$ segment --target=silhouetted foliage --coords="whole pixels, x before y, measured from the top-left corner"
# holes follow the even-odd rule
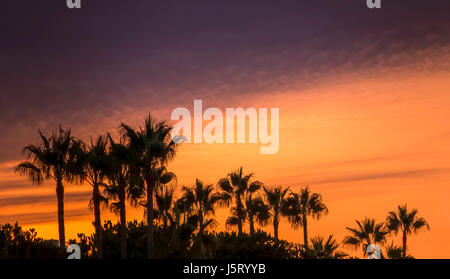
[[[319,219],[328,213],[328,209],[322,199],[322,195],[318,193],[311,193],[308,186],[301,189],[299,193],[291,192],[283,208],[283,213],[287,216],[292,228],[297,229],[303,226],[303,231],[304,245],[307,249],[308,245],[308,217],[312,217],[314,219]]]
[[[241,167],[235,171],[231,172],[224,178],[220,179],[217,185],[222,190],[221,195],[222,205],[228,206],[232,203],[234,204],[231,208],[231,216],[227,218],[226,224],[228,228],[237,227],[239,234],[243,233],[243,228],[244,222],[248,220],[248,214],[245,201],[254,193],[258,191],[262,187],[262,183],[258,181],[250,182],[254,175],[253,173],[245,175],[243,172],[243,167]]]
[[[66,254],[64,249],[58,247],[58,241],[43,240],[42,238],[37,237],[37,232],[33,229],[25,231],[16,223],[14,225],[10,224],[5,224],[0,227],[0,259],[52,259],[65,258]]]
[[[165,228],[161,226],[155,226],[155,254],[159,259],[206,258],[235,259],[279,259],[300,258],[301,245],[282,240],[276,240],[265,232],[259,231],[252,234],[244,234],[239,235],[235,232],[230,233],[228,232],[194,233],[194,227],[187,224],[179,226],[169,226]],[[133,221],[128,223],[127,229],[128,239],[128,259],[146,259],[146,237],[147,227],[144,222]],[[107,221],[103,225],[104,259],[120,258],[120,226]],[[89,258],[96,258],[95,239],[95,233],[88,237],[80,233],[78,243],[82,251],[82,257]]]
[[[387,258],[390,259],[414,259],[414,257],[410,255],[406,255],[404,258],[402,253],[403,249],[402,247],[394,244],[393,241],[385,248]]]
[[[302,244],[301,257],[307,259],[341,259],[348,256],[345,252],[338,251],[339,245],[332,235],[330,235],[325,242],[323,236],[317,236],[311,239],[311,246],[306,247],[306,246]]]
[[[278,239],[278,229],[282,213],[286,210],[283,209],[286,207],[287,201],[286,196],[289,189],[281,186],[274,187],[263,187],[264,192],[268,207],[268,213],[272,219],[274,234],[275,239]]]
[[[356,224],[357,224],[356,228],[346,227],[350,234],[343,239],[343,244],[346,245],[354,246],[356,250],[360,247],[362,247],[364,255],[366,255],[366,250],[369,244],[384,244],[388,233],[383,222],[378,223],[372,218],[366,218],[361,221],[355,220]]]
[[[224,259],[289,259],[300,258],[301,245],[283,240],[277,240],[266,233],[267,232],[259,231],[253,234],[236,234],[236,232],[228,233],[230,232],[221,232],[216,234],[217,242],[213,258]]]
[[[397,207],[396,211],[390,211],[386,219],[386,226],[388,231],[392,233],[397,234],[400,230],[402,233],[402,257],[405,258],[407,257],[407,236],[413,234],[417,234],[421,230],[430,230],[430,226],[427,221],[427,220],[421,217],[418,217],[418,210],[414,208],[410,211],[408,211],[406,203],[405,205]]]

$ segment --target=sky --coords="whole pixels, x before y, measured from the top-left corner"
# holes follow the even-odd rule
[[[178,185],[192,185],[196,178],[212,184],[241,166],[267,185],[282,185],[296,191],[307,185],[314,191],[322,194],[330,212],[325,218],[309,222],[310,236],[332,234],[340,241],[346,236],[346,227],[367,216],[383,222],[389,210],[406,203],[429,221],[432,230],[410,237],[409,251],[418,258],[448,258],[450,225],[450,127],[450,3],[444,0],[382,1],[382,9],[368,9],[364,0],[264,1],[104,1],[82,1],[82,9],[68,9],[63,0],[16,1],[4,0],[0,2],[0,163],[0,223],[13,222],[36,228],[40,237],[57,238],[55,185],[51,181],[38,187],[13,172],[14,166],[25,159],[20,151],[28,143],[38,143],[38,128],[47,134],[60,124],[71,129],[77,137],[86,140],[108,132],[115,133],[121,121],[137,128],[149,113],[161,120],[169,120],[173,109],[184,106],[192,111],[195,98],[203,101],[203,107],[279,108],[279,150],[275,155],[259,154],[260,144],[183,144],[169,168],[177,174]],[[90,188],[86,185],[66,185],[66,237],[75,238],[78,232],[92,233],[93,214],[88,209]],[[281,223],[280,238],[302,243],[302,231],[293,230],[285,220]],[[143,210],[129,208],[127,218],[142,218]],[[229,211],[219,210],[216,215],[221,229]],[[105,209],[102,217],[117,220],[116,216]],[[343,248],[347,253],[355,253],[352,248]],[[398,237],[392,237],[395,243],[400,244]]]

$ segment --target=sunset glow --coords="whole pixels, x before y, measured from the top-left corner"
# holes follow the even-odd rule
[[[20,49],[21,42],[18,38],[1,52],[9,70],[0,69],[6,79],[0,83],[1,98],[0,130],[4,136],[0,140],[0,224],[18,222],[28,228],[35,227],[40,237],[58,239],[55,186],[52,180],[36,186],[14,172],[14,167],[24,160],[20,150],[28,143],[38,143],[38,128],[48,133],[60,123],[84,141],[110,131],[116,138],[118,125],[123,122],[138,129],[150,111],[158,120],[170,120],[172,111],[179,106],[193,110],[194,99],[202,99],[204,108],[215,107],[225,112],[227,107],[279,108],[279,148],[276,154],[260,154],[261,144],[183,143],[168,169],[177,174],[176,192],[179,196],[182,185],[193,185],[196,178],[212,184],[241,166],[266,185],[282,185],[296,191],[307,185],[315,192],[321,193],[330,213],[319,220],[309,222],[309,236],[333,234],[340,243],[347,234],[345,229],[367,216],[383,222],[388,212],[403,204],[416,208],[430,222],[431,230],[411,236],[408,249],[418,258],[449,258],[450,245],[446,240],[450,232],[450,108],[450,27],[448,15],[437,11],[434,17],[407,13],[396,6],[369,17],[366,10],[348,10],[334,6],[327,17],[315,7],[299,8],[293,4],[273,11],[273,18],[264,19],[269,12],[262,8],[251,15],[254,19],[219,18],[209,26],[181,13],[182,7],[152,6],[153,11],[165,14],[147,22],[138,7],[124,9],[149,27],[143,30],[119,17],[114,25],[124,37],[120,40],[108,29],[96,38],[96,32],[87,30],[89,22],[98,31],[111,23],[90,14],[99,7],[92,3],[90,13],[68,14],[66,26],[83,29],[83,38],[68,34],[61,27],[53,26],[55,34],[28,49]],[[65,183],[66,239],[76,238],[78,232],[93,233],[93,213],[88,208],[91,192],[90,185],[73,185]],[[284,218],[280,228],[280,238],[299,243],[303,241],[302,230],[293,230]],[[217,211],[218,230],[224,229],[229,208]],[[128,220],[143,218],[144,208],[128,208]],[[198,7],[194,12],[211,21],[216,12]],[[118,217],[105,207],[101,219],[117,221]],[[406,20],[394,26],[392,13],[402,13]],[[105,18],[121,15],[114,5]],[[303,25],[315,15],[321,17],[315,25]],[[42,15],[30,12],[30,21],[50,12],[45,10]],[[239,13],[248,15],[251,8],[244,5]],[[26,29],[30,22],[17,25],[16,30]],[[353,247],[344,247],[347,253],[357,255]],[[363,19],[368,28],[353,25]],[[13,66],[13,60],[21,59],[22,66]],[[269,224],[263,230],[274,233]],[[36,27],[41,35],[47,32]],[[327,28],[335,25],[334,32]],[[69,46],[71,39],[76,46]]]

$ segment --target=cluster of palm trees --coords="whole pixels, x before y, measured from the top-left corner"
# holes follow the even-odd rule
[[[127,233],[126,204],[144,207],[147,224],[147,256],[150,260],[155,257],[154,228],[155,223],[162,227],[190,225],[197,232],[196,236],[201,239],[204,233],[216,227],[215,210],[219,207],[230,207],[231,214],[226,221],[226,228],[236,228],[239,235],[247,224],[249,234],[255,234],[257,225],[260,229],[272,222],[274,239],[279,240],[278,230],[281,219],[285,218],[294,229],[303,228],[304,249],[309,250],[308,233],[308,218],[318,219],[329,213],[320,193],[312,193],[308,186],[297,192],[281,186],[265,186],[261,181],[252,181],[254,174],[245,174],[242,167],[219,180],[216,186],[212,184],[205,184],[198,178],[192,187],[182,187],[182,195],[176,200],[171,182],[176,182],[176,175],[167,170],[167,164],[175,157],[178,145],[171,137],[172,126],[168,122],[155,120],[149,115],[143,126],[136,130],[121,122],[119,128],[119,137],[115,140],[110,134],[98,137],[87,144],[72,135],[70,130],[65,130],[61,126],[48,137],[39,131],[41,143],[37,145],[27,145],[24,150],[27,161],[18,165],[15,170],[19,174],[27,176],[34,184],[41,184],[47,180],[53,180],[56,184],[58,207],[59,247],[65,247],[64,214],[64,183],[87,183],[93,188],[89,206],[94,212],[96,254],[98,258],[103,258],[103,249],[101,208],[108,207],[119,216],[121,244],[121,258],[127,258]],[[407,235],[429,226],[425,219],[417,217],[417,210],[407,211],[406,205],[394,212],[390,212],[386,223],[377,223],[372,219],[366,219],[361,222],[357,221],[357,229],[347,228],[352,234],[344,239],[344,244],[365,247],[372,243],[385,243],[387,234],[401,231],[403,235],[402,257],[406,257],[406,245]],[[338,245],[331,235],[326,241],[319,237],[311,239],[315,251],[335,251]],[[391,244],[392,251],[399,248]]]
[[[86,182],[92,186],[92,197],[90,203],[94,210],[95,221],[94,222],[98,257],[102,259],[102,234],[100,209],[102,204],[110,202],[111,208],[120,215],[122,245],[121,250],[122,258],[126,258],[127,253],[126,242],[126,201],[135,206],[141,204],[145,205],[148,223],[147,242],[147,258],[154,258],[153,221],[154,190],[175,177],[166,170],[166,165],[175,156],[177,145],[171,138],[170,134],[172,126],[164,121],[156,121],[149,115],[144,124],[138,131],[123,123],[120,124],[119,131],[120,136],[119,140],[114,140],[111,135],[101,136],[87,144],[73,136],[70,130],[65,130],[61,126],[48,137],[39,131],[41,141],[40,145],[29,145],[24,148],[24,153],[28,160],[18,165],[15,170],[19,174],[27,176],[34,184],[41,184],[46,180],[54,180],[56,184],[56,189],[58,204],[58,218],[59,240],[60,247],[65,247],[64,212],[64,183],[81,183]]]
[[[407,238],[409,235],[417,233],[422,230],[430,230],[430,226],[426,219],[418,216],[418,210],[414,208],[409,211],[406,204],[397,207],[394,211],[390,211],[387,216],[385,222],[376,222],[376,220],[372,218],[366,218],[361,221],[356,220],[357,227],[353,228],[349,227],[345,228],[351,233],[343,239],[343,245],[353,245],[356,249],[361,246],[365,254],[367,246],[371,244],[376,244],[385,245],[387,241],[387,238],[390,234],[397,235],[400,231],[402,235],[402,246],[400,247],[393,244],[393,242],[386,247],[386,253],[389,258],[405,258],[412,257],[407,255]]]

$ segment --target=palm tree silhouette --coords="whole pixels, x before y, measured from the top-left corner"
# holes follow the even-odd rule
[[[90,207],[93,207],[94,211],[94,216],[95,238],[97,253],[97,259],[103,259],[103,237],[101,219],[100,207],[102,203],[107,204],[108,200],[101,193],[100,188],[103,184],[104,179],[107,173],[108,165],[108,142],[106,137],[99,136],[95,142],[91,139],[90,145],[86,148],[85,145],[80,142],[79,146],[79,153],[78,157],[82,158],[83,170],[82,179],[92,186],[92,196],[90,202]]]
[[[282,186],[270,187],[272,188],[263,187],[268,205],[270,209],[270,214],[273,220],[274,238],[278,240],[278,229],[280,220],[282,214],[284,214],[287,201],[286,196],[290,188],[282,188]]]
[[[221,201],[222,197],[220,194],[214,192],[214,188],[212,184],[205,185],[203,182],[197,179],[193,187],[183,187],[183,195],[180,200],[187,206],[185,206],[189,211],[189,216],[195,216],[198,229],[198,233],[201,234],[205,231],[216,226],[217,224],[216,220],[212,217],[215,215],[215,209],[219,202]]]
[[[156,170],[165,165],[175,157],[178,144],[171,139],[171,133],[173,126],[169,125],[167,121],[156,121],[149,115],[145,121],[143,127],[136,131],[122,122],[120,126],[120,131],[122,138],[126,140],[131,148],[136,152],[139,171],[146,185],[146,199],[147,221],[148,225],[147,232],[147,256],[150,260],[154,258],[154,226],[153,222],[154,218],[153,206],[154,202],[154,191],[158,184],[158,177],[155,176]]]
[[[193,240],[192,252],[197,251],[201,258],[206,258],[206,246],[210,239],[205,232],[217,226],[217,222],[214,217],[216,208],[222,200],[222,196],[214,191],[214,187],[211,183],[206,185],[197,178],[194,185],[190,187],[183,187],[183,194],[178,203],[179,209],[184,209],[189,216],[186,220],[189,225],[193,225],[197,233]]]
[[[402,247],[400,246],[395,245],[392,240],[392,242],[385,248],[386,255],[388,259],[399,259],[403,258],[402,255]]]
[[[266,226],[270,218],[270,207],[264,203],[264,200],[260,197],[253,198],[251,194],[246,198],[246,206],[247,216],[249,224],[249,230],[250,234],[255,234],[255,222],[260,226]]]
[[[306,249],[302,251],[302,257],[310,259],[341,259],[347,256],[347,254],[343,252],[338,251],[339,245],[333,237],[333,235],[329,235],[325,242],[324,236],[317,236],[311,239],[311,247]]]
[[[176,181],[176,176],[174,173],[167,171],[166,166],[160,166],[160,167],[153,169],[153,173],[152,175],[155,179],[155,183],[156,185],[154,193],[155,199],[156,210],[153,210],[154,218],[156,217],[157,220],[162,222],[163,227],[167,229],[168,221],[172,221],[172,215],[171,213],[173,197],[173,189],[166,186],[169,182]],[[147,204],[146,200],[140,202],[140,205],[145,207],[145,216],[147,216]]]
[[[231,172],[226,177],[219,180],[218,185],[222,191],[221,196],[222,205],[228,206],[232,200],[236,204],[231,209],[232,215],[226,221],[228,226],[232,226],[237,225],[239,234],[242,234],[243,228],[243,224],[247,216],[246,215],[247,213],[243,201],[245,195],[248,191],[253,192],[257,191],[261,187],[261,183],[257,181],[250,183],[250,179],[255,175],[252,173],[245,175],[243,173],[243,167],[240,167],[237,171]]]
[[[402,257],[405,258],[407,249],[407,236],[413,234],[417,234],[420,230],[425,229],[430,230],[430,226],[427,221],[427,220],[421,217],[418,217],[418,210],[414,208],[409,212],[406,204],[402,206],[398,206],[395,211],[390,211],[386,219],[386,226],[389,231],[397,234],[400,230],[402,233]]]
[[[291,192],[287,202],[285,213],[288,217],[288,219],[294,229],[301,227],[303,227],[304,241],[304,245],[307,250],[308,246],[308,235],[307,231],[308,227],[307,221],[307,217],[310,216],[314,219],[319,219],[324,215],[328,214],[328,209],[324,203],[321,194],[315,193],[311,193],[308,186],[301,189],[300,193]]]
[[[120,216],[121,251],[121,259],[127,259],[127,232],[126,209],[126,201],[129,200],[131,205],[137,206],[138,201],[143,195],[143,183],[135,166],[137,159],[136,155],[130,147],[126,145],[123,141],[115,142],[109,133],[108,138],[110,145],[107,160],[107,176],[109,181],[109,185],[105,185],[105,194],[112,200],[117,200],[117,202],[111,202],[110,205],[112,211]]]
[[[156,217],[160,224],[164,229],[168,227],[170,221],[173,220],[171,212],[173,204],[174,196],[173,194],[174,190],[168,187],[159,187],[155,192],[155,201],[156,209],[154,213]]]
[[[357,250],[361,245],[365,256],[366,252],[367,246],[371,244],[383,244],[385,243],[388,232],[385,228],[383,222],[377,224],[374,218],[366,218],[361,221],[355,220],[357,227],[355,228],[345,227],[351,233],[343,239],[343,245],[353,245]]]
[[[255,231],[255,222],[261,226],[266,226],[270,218],[269,206],[265,204],[262,198],[258,196],[254,197],[253,195],[259,191],[263,185],[260,181],[253,181],[250,185],[244,192],[242,196],[243,203],[242,208],[243,214],[241,214],[242,218],[243,216],[242,223],[248,222],[249,226],[249,233],[254,235]],[[234,227],[238,227],[239,223],[239,214],[236,206],[231,208],[231,216],[227,217],[226,224],[227,229],[230,229]],[[228,196],[225,194],[223,194],[223,199],[226,200]],[[225,200],[225,204],[228,202]]]
[[[75,182],[79,177],[78,175],[81,171],[78,164],[75,152],[72,148],[74,140],[70,130],[64,130],[60,125],[58,130],[52,132],[51,136],[47,137],[39,130],[41,141],[40,145],[27,145],[23,150],[28,161],[23,162],[16,166],[15,172],[21,175],[26,175],[33,184],[41,185],[46,180],[53,179],[56,183],[57,204],[58,212],[58,220],[59,242],[60,247],[65,247],[64,205],[64,189],[63,182]]]

